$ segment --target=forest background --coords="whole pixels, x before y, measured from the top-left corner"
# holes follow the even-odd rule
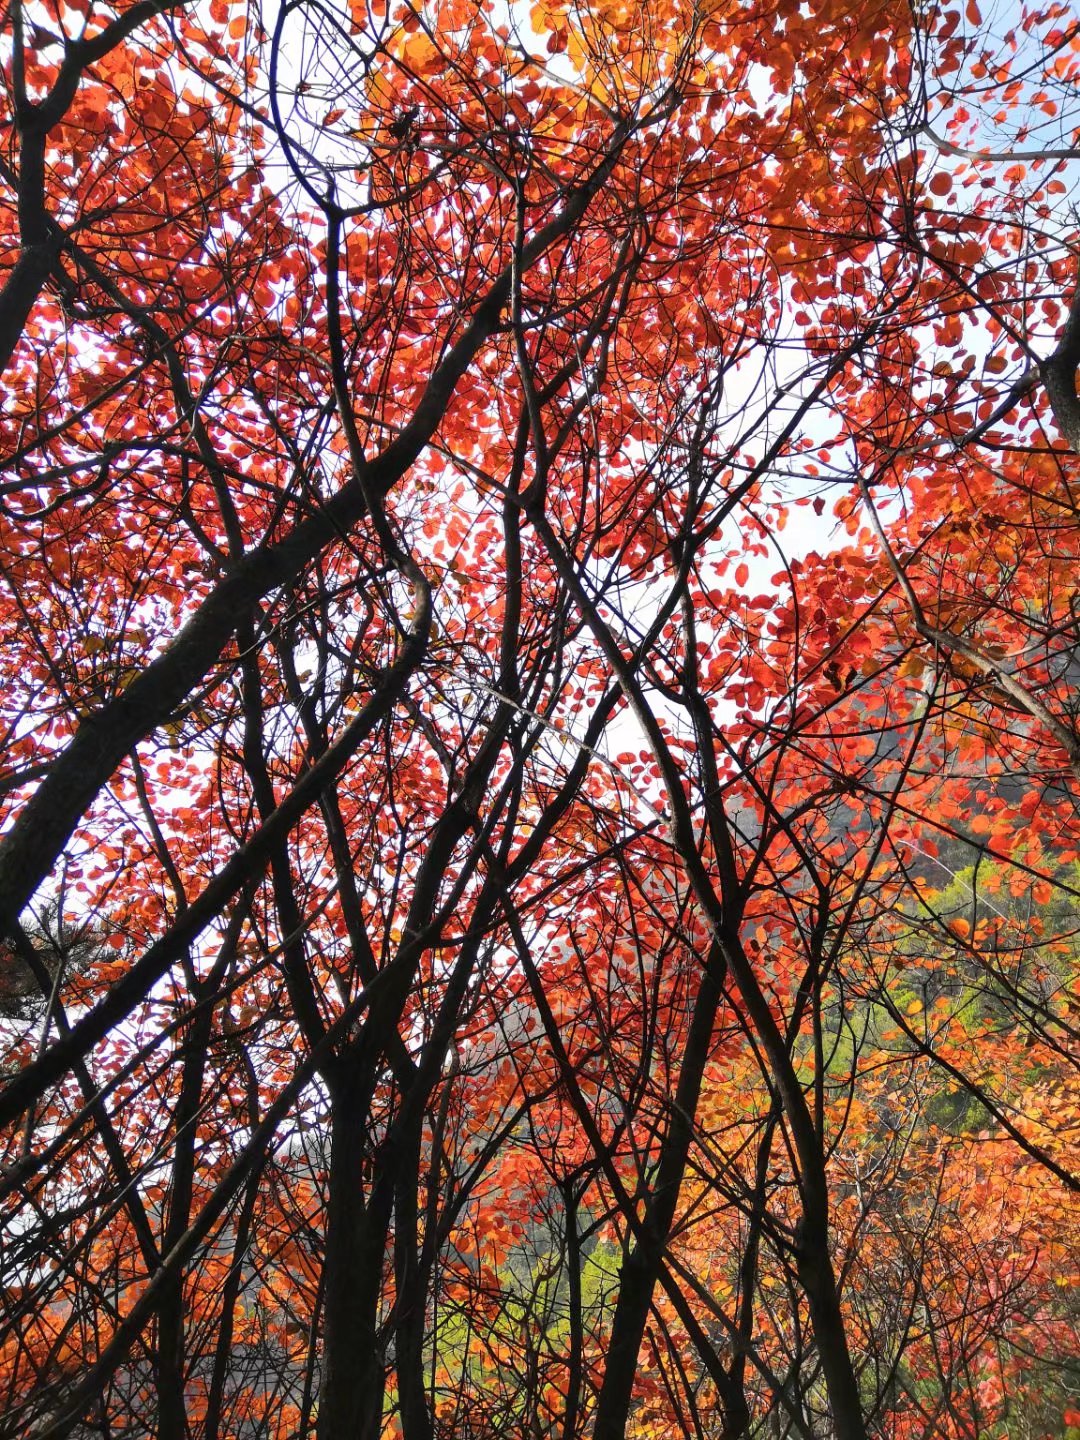
[[[800,1438],[1079,1440],[1076,1262],[1080,681],[1079,306],[1080,27],[1070,7],[824,0],[678,0],[197,3],[9,0],[0,23],[4,118],[0,150],[0,652],[0,927],[0,1436],[183,1440]]]

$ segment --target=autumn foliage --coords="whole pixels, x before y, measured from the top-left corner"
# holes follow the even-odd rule
[[[1079,27],[1070,8],[779,0],[498,3],[12,0],[0,22],[4,128],[0,148],[0,727],[0,1436],[254,1440],[737,1439],[1076,1440],[1080,775]]]

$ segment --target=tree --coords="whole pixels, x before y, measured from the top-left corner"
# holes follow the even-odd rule
[[[810,5],[363,5],[16,4],[5,23],[3,410],[4,815],[0,908],[16,990],[33,974],[46,1003],[12,1034],[0,1103],[7,1252],[0,1323],[6,1434],[196,1436],[493,1436],[995,1434],[1032,1338],[1076,1323],[1053,1286],[1067,1249],[1075,859],[1075,658],[1076,240],[1067,206],[1076,150],[1080,31],[1063,6],[1025,14],[996,39],[976,10]],[[976,880],[967,915],[942,880],[978,859],[1033,909],[997,923]],[[44,964],[32,905],[94,943],[76,967]],[[1041,1376],[1028,1413],[1060,1419],[1058,1380]],[[1002,1238],[1020,1194],[1041,1243]],[[831,492],[848,544],[815,524]]]

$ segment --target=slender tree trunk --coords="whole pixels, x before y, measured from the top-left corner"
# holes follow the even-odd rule
[[[195,1170],[196,1121],[202,1093],[206,1055],[213,1023],[213,1007],[205,1004],[194,1016],[186,1031],[184,1060],[174,1122],[180,1138],[174,1159],[169,1213],[164,1235],[163,1253],[168,1255],[190,1224]],[[164,1283],[158,1309],[156,1372],[158,1399],[158,1440],[185,1440],[187,1429],[185,1398],[185,1270],[181,1267],[172,1272]]]
[[[365,1088],[348,1078],[335,1085],[332,1103],[331,1150],[324,1272],[325,1286],[323,1346],[317,1440],[377,1440],[381,1426],[386,1369],[378,1342],[377,1323],[385,1228],[365,1204],[364,1181],[367,1105]]]
[[[644,1235],[634,1246],[622,1268],[619,1291],[593,1429],[593,1440],[623,1440],[647,1320],[677,1205],[692,1136],[693,1123],[721,992],[713,971],[720,963],[719,947],[714,947],[701,979],[683,1057],[670,1123],[658,1165],[657,1177],[644,1221]],[[721,1396],[727,1418],[724,1436],[741,1435],[747,1419],[741,1393]]]

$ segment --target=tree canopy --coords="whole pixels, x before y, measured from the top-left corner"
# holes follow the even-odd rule
[[[0,364],[0,728],[0,1437],[288,1440],[738,1440],[1044,1440],[1080,1436],[1076,1282],[1080,879],[1080,287],[1080,27],[1069,5],[715,0],[344,0],[11,0],[0,23]]]

